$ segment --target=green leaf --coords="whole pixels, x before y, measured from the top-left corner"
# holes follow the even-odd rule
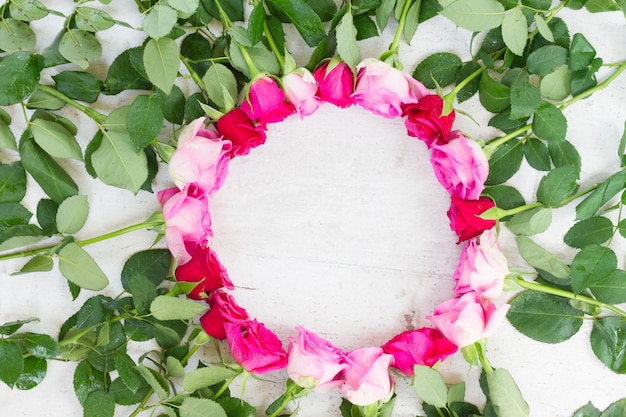
[[[202,388],[209,387],[218,383],[226,380],[236,375],[238,373],[229,368],[218,366],[211,366],[209,367],[199,368],[195,370],[188,372],[183,379],[183,389],[188,392],[194,392]]]
[[[552,220],[552,210],[542,207],[538,207],[533,209],[525,211],[515,215],[508,221],[506,223],[507,228],[517,235],[522,235],[529,236],[546,231],[550,225]]]
[[[150,386],[161,400],[167,399],[169,395],[169,388],[167,380],[163,376],[159,374],[155,371],[140,364],[136,368],[139,373]]]
[[[27,52],[15,52],[4,57],[0,61],[0,106],[12,105],[23,101],[35,90],[39,82],[40,76],[40,72],[43,67],[43,58],[39,55],[32,55]]]
[[[489,398],[498,416],[515,417],[528,417],[530,414],[529,406],[524,399],[517,385],[509,373],[504,368],[499,368],[490,373],[486,376],[489,389]]]
[[[457,55],[447,52],[441,52],[430,55],[418,64],[412,76],[428,88],[433,89],[438,85],[444,87],[454,83],[456,79],[456,75],[460,68],[462,63],[461,59]]]
[[[388,20],[390,15],[393,10],[397,0],[381,0],[381,4],[376,10],[376,22],[380,30],[382,30],[387,26]]]
[[[149,80],[156,86],[169,95],[177,75],[180,63],[178,46],[175,41],[169,38],[160,38],[158,39],[150,39],[146,44],[143,56],[143,61],[147,74]]]
[[[596,55],[596,51],[582,33],[576,33],[573,37],[570,49],[569,64],[569,68],[573,71],[581,70],[590,65],[595,57]]]
[[[549,171],[552,166],[548,147],[540,140],[536,138],[530,138],[524,142],[524,154],[530,166],[541,171]]]
[[[458,102],[461,103],[469,99],[474,96],[477,91],[478,93],[480,82],[480,78],[476,77],[467,84],[458,92],[456,97]],[[479,64],[473,61],[471,61],[462,65],[460,69],[457,72],[455,78],[455,82],[457,85],[459,84],[473,73],[481,68]]]
[[[170,33],[177,21],[177,14],[175,10],[164,4],[159,3],[154,6],[144,18],[142,24],[143,31],[151,38],[156,40],[157,39],[162,38]]]
[[[28,319],[26,320],[21,320],[6,322],[0,325],[0,335],[8,336],[14,334],[18,330],[25,324],[32,323],[30,322],[39,321],[36,319]]]
[[[32,109],[58,110],[64,107],[66,103],[62,100],[43,90],[37,88],[30,96],[26,104],[27,108]]]
[[[565,243],[572,247],[581,248],[591,244],[602,244],[611,238],[613,234],[613,226],[612,221],[605,217],[597,216],[580,221],[570,228],[564,237]]]
[[[462,28],[474,31],[482,31],[491,29],[501,25],[504,17],[504,8],[501,3],[495,0],[457,0],[445,5],[440,14],[446,17]]]
[[[64,127],[60,124],[42,119],[36,119],[31,122],[30,127],[31,132],[36,143],[45,151],[52,156],[59,158],[71,158],[82,161],[82,152],[74,136]]]
[[[14,162],[9,164],[0,164],[0,202],[20,202],[26,193],[26,175],[23,166],[18,162]]]
[[[529,55],[527,60],[528,70],[531,74],[546,75],[552,72],[557,68],[565,64],[566,64],[568,53],[567,49],[557,45],[548,45],[535,50]]]
[[[135,307],[140,314],[148,313],[150,304],[157,297],[157,287],[149,278],[141,274],[135,274],[129,279],[128,283],[129,291],[132,295],[133,300]]]
[[[98,390],[93,392],[88,395],[84,403],[83,417],[114,417],[115,405],[114,397],[110,393]]]
[[[0,231],[4,230],[9,227],[15,225],[24,225],[28,223],[32,215],[25,207],[18,203],[14,202],[0,202]]]
[[[511,103],[510,100],[510,88],[492,79],[485,70],[481,75],[479,87],[479,98],[481,103],[485,109],[493,113],[498,113],[503,111],[509,107]]]
[[[552,142],[548,142],[548,150],[553,163],[555,167],[572,166],[577,174],[579,175],[581,168],[581,158],[575,147],[567,140]]]
[[[403,35],[407,43],[410,44],[415,34],[419,24],[420,20],[420,16],[421,0],[416,0],[410,7],[409,11],[407,14],[405,26],[403,31]],[[375,32],[372,36],[375,36],[379,33]]]
[[[4,339],[0,339],[0,380],[12,388],[16,383],[25,366],[20,347],[15,343]]]
[[[104,94],[117,94],[125,90],[130,89],[149,90],[153,86],[132,63],[134,55],[139,55],[141,64],[143,61],[143,48],[137,47],[126,50],[116,57],[109,67],[107,76],[105,81]]]
[[[30,357],[24,358],[24,366],[22,372],[18,378],[15,385],[19,390],[28,390],[34,388],[42,382],[47,372],[47,362],[44,358]]]
[[[57,357],[61,353],[57,342],[53,338],[46,334],[41,334],[27,333],[24,341],[24,345],[27,351],[32,355],[38,358],[48,359]]]
[[[75,369],[73,379],[74,390],[77,398],[81,405],[84,407],[88,397],[92,393],[98,391],[104,391],[110,382],[107,373],[101,372],[92,367],[88,361],[82,360]]]
[[[593,294],[598,300],[608,304],[620,304],[626,302],[626,271],[618,269],[612,273],[601,279],[591,286],[590,289]]]
[[[580,203],[576,207],[576,219],[580,220],[588,218],[596,214],[601,207],[607,203],[618,193],[626,188],[626,171],[621,171],[612,175],[603,182],[590,194]]]
[[[88,253],[77,244],[72,242],[64,246],[58,254],[59,260],[59,270],[66,279],[82,288],[97,291],[105,288],[108,284],[108,280],[106,276]]]
[[[41,229],[36,226],[31,224],[25,225],[16,225],[10,226],[0,232],[0,252],[31,245],[46,238]]]
[[[596,284],[615,271],[617,267],[617,258],[612,249],[595,244],[586,246],[579,252],[574,257],[571,264],[571,285],[574,292],[579,293],[587,288]]]
[[[0,120],[0,148],[4,148],[17,151],[17,146],[16,142],[15,137],[9,127],[9,125],[2,120]]]
[[[499,146],[495,152],[489,157],[489,173],[486,184],[490,185],[501,184],[513,176],[520,168],[524,155],[524,150],[523,143],[518,140],[511,140]]]
[[[22,21],[28,22],[41,19],[48,15],[48,10],[39,0],[12,0],[9,4],[9,8],[11,16]]]
[[[238,398],[222,396],[216,400],[218,403],[224,410],[229,417],[256,417],[256,408],[244,401]]]
[[[588,402],[586,405],[576,410],[572,417],[600,417],[601,411],[594,407],[592,403]]]
[[[179,408],[180,417],[203,417],[207,416],[216,417],[227,417],[226,413],[220,405],[214,401],[207,399],[202,399],[190,397],[187,397],[182,403]]]
[[[541,96],[538,88],[533,85],[524,77],[515,80],[510,87],[511,103],[510,119],[518,119],[532,115],[535,111],[542,103]]]
[[[150,249],[133,254],[125,263],[121,275],[121,283],[126,291],[131,292],[130,281],[134,275],[141,275],[150,279],[156,288],[165,278],[168,272],[171,262],[171,255],[169,251],[165,249]]]
[[[415,376],[413,380],[413,387],[418,397],[424,402],[432,405],[438,408],[445,408],[447,403],[447,387],[440,373],[428,366],[422,365],[415,365],[414,368]]]
[[[252,45],[254,45],[262,41],[263,35],[264,26],[266,19],[266,15],[264,5],[263,3],[258,3],[252,10],[249,18],[248,25],[248,36]]]
[[[19,51],[30,51],[34,49],[36,44],[36,35],[28,24],[18,20],[10,18],[2,19],[2,23],[0,26],[0,49],[8,53]]]
[[[337,36],[337,51],[339,55],[351,68],[355,68],[360,61],[361,60],[360,53],[356,40],[356,29],[353,22],[353,15],[348,11],[342,18],[337,28],[336,34]]]
[[[88,299],[80,308],[76,315],[76,329],[81,330],[85,330],[104,324],[107,319],[101,296],[95,296]]]
[[[60,204],[56,216],[56,224],[59,232],[65,234],[72,234],[77,232],[84,226],[89,210],[89,205],[87,196],[83,195],[75,195],[67,198]]]
[[[570,93],[571,88],[570,88],[572,76],[571,72],[566,65],[562,65],[549,74],[542,78],[540,85],[540,89],[541,95],[549,99],[559,101],[565,99]]]
[[[191,319],[206,311],[207,307],[205,305],[186,299],[176,297],[162,296],[157,296],[150,306],[150,311],[155,318],[159,320],[186,320]]]
[[[519,56],[523,55],[528,38],[528,30],[527,21],[525,16],[520,8],[515,8],[505,14],[502,23],[502,36],[505,43],[511,52]]]
[[[626,412],[626,399],[620,399],[609,406],[599,417],[617,417],[624,416]]]
[[[577,182],[578,174],[573,166],[569,165],[560,167],[554,169],[541,179],[537,191],[537,200],[544,205],[550,207],[557,207],[561,205],[574,193],[577,188]]]
[[[565,139],[567,128],[567,120],[561,111],[557,107],[550,103],[544,102],[534,114],[532,125],[533,131],[537,137],[549,141],[560,141]]]
[[[626,122],[625,120],[624,126],[624,130],[618,146],[617,155],[620,160],[622,163],[622,167],[626,167],[626,152],[625,154],[626,148]],[[1,143],[1,138],[0,141]]]
[[[75,10],[75,20],[77,28],[90,32],[96,32],[105,30],[111,27],[115,24],[115,20],[107,13],[105,11],[89,7],[77,7]]]
[[[597,84],[596,74],[599,68],[602,64],[602,60],[600,58],[596,58],[590,67],[581,70],[575,71],[572,74],[570,86],[572,96],[576,96],[596,86]],[[598,65],[594,64],[598,61]]]
[[[163,126],[164,115],[163,114],[163,103],[160,95],[152,94],[143,94],[136,96],[129,108],[127,115],[126,124],[131,140],[135,146],[135,151],[140,151],[151,143],[157,137]]]
[[[307,3],[302,0],[272,0],[273,3],[288,16],[308,46],[313,47],[317,46],[326,36],[320,17],[315,12]]]
[[[541,36],[545,39],[550,42],[554,42],[554,37],[550,28],[543,17],[542,18],[541,14],[537,13],[534,18],[537,29]]]
[[[619,374],[626,374],[626,323],[618,317],[604,317],[594,321],[594,324],[590,338],[592,350],[601,362],[605,364],[611,370]],[[621,416],[626,407],[625,403],[622,409],[622,413],[608,415]],[[602,416],[606,415],[606,411],[600,415]]]
[[[569,283],[570,269],[563,262],[548,251],[534,242],[529,238],[525,236],[517,236],[516,240],[520,254],[529,265],[538,270],[547,272],[552,276],[558,285],[566,285]]]
[[[46,153],[41,149],[29,135],[25,134],[20,141],[20,149],[21,163],[26,170],[53,201],[59,204],[68,197],[78,194],[78,187],[71,177]]]
[[[238,95],[237,82],[234,75],[230,69],[223,65],[218,63],[210,65],[202,80],[204,84],[208,97],[220,108],[228,111],[236,101]]]
[[[92,103],[96,101],[103,87],[103,82],[90,73],[75,71],[64,71],[52,77],[56,84],[58,90],[67,96],[73,99],[83,101],[88,103]]]
[[[89,65],[89,61],[93,61],[100,58],[102,51],[101,45],[94,34],[80,29],[70,29],[62,36],[59,46],[59,53],[70,62],[75,64],[85,70]]]
[[[42,272],[48,272],[52,270],[54,265],[51,257],[49,256],[39,255],[32,258],[20,269],[19,273],[15,273],[11,275],[14,275],[23,273]]]

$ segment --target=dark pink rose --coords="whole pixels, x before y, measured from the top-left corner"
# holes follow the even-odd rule
[[[273,78],[268,76],[264,76],[256,79],[251,82],[248,93],[240,107],[252,120],[257,122],[264,126],[268,123],[279,122],[295,112],[293,106],[286,102],[284,93]]]
[[[416,103],[405,104],[402,106],[403,116],[407,116],[405,124],[409,136],[416,137],[424,142],[430,149],[433,143],[446,143],[449,139],[450,133],[455,117],[455,112],[453,111],[442,117],[443,105],[443,99],[437,95],[425,95]]]
[[[351,96],[354,88],[354,74],[348,65],[345,62],[341,61],[329,71],[328,68],[330,63],[326,62],[316,69],[314,76],[318,83],[318,95],[323,101],[328,102],[340,107],[345,108],[351,106],[354,102]]]
[[[431,149],[431,163],[436,177],[443,186],[451,195],[464,200],[477,200],[484,189],[484,185],[489,173],[488,159],[479,144],[456,131],[452,133],[452,139],[447,143],[438,144],[434,143]]]
[[[379,402],[386,402],[392,397],[394,384],[389,372],[389,367],[392,363],[394,359],[392,355],[384,353],[382,348],[378,347],[367,347],[354,350],[347,354],[347,367],[344,371],[344,381],[341,387],[342,396],[355,405],[364,406]]]
[[[161,191],[156,195],[161,206],[166,226],[165,235],[167,246],[179,265],[186,263],[191,259],[190,251],[194,251],[197,246],[206,243],[208,237],[212,237],[211,221],[206,194],[193,183],[182,190],[172,188]]]
[[[206,333],[218,340],[226,340],[225,324],[230,323],[238,323],[250,320],[247,311],[238,305],[232,296],[220,290],[211,294],[207,302],[211,309],[200,318],[200,322]]]
[[[361,62],[357,67],[358,75],[355,90],[352,96],[356,104],[374,113],[389,118],[395,118],[402,114],[402,104],[417,103],[420,98],[429,94],[428,90],[420,83],[409,75],[380,60],[370,58]]]
[[[282,343],[275,334],[270,331],[261,323],[255,319],[237,323],[225,323],[225,328],[229,347],[234,359],[246,370],[251,373],[260,374],[274,370],[281,369],[287,366],[287,354],[282,347]]]
[[[175,271],[175,276],[177,281],[188,282],[196,282],[197,284],[188,295],[189,298],[198,300],[207,298],[211,291],[221,288],[235,289],[232,284],[224,267],[219,261],[215,252],[210,248],[204,244],[199,244],[191,255],[191,260],[183,265],[179,265]]]
[[[344,353],[327,341],[301,327],[297,327],[298,334],[297,338],[289,338],[287,374],[298,385],[304,388],[312,389],[318,392],[327,392],[340,386],[342,382],[338,377],[342,370],[346,368],[346,357]]]
[[[440,330],[445,337],[461,348],[471,345],[478,341],[491,335],[503,321],[510,306],[506,304],[498,308],[489,300],[479,298],[475,292],[468,292],[456,298],[448,300],[437,306],[432,315],[426,317]]]
[[[439,330],[431,328],[421,328],[415,330],[405,331],[395,336],[384,345],[382,347],[384,352],[393,355],[394,359],[393,367],[398,369],[407,376],[414,376],[414,365],[421,365],[432,366],[446,358],[457,351],[457,346],[444,337]]]
[[[491,199],[486,197],[482,197],[476,200],[464,200],[451,195],[451,204],[447,214],[450,221],[450,228],[457,234],[458,238],[457,243],[470,239],[479,235],[484,231],[495,227],[495,220],[486,220],[481,218],[480,215],[489,209],[496,206]]]
[[[221,135],[232,143],[230,154],[231,157],[248,154],[251,149],[265,143],[266,137],[265,131],[261,126],[257,126],[248,116],[243,110],[235,108],[216,121],[216,128]]]
[[[501,251],[494,230],[484,231],[479,237],[467,241],[464,247],[457,267],[453,275],[456,282],[455,291],[459,294],[463,294],[469,292],[473,292],[483,298],[494,299],[500,296],[502,292],[504,283],[505,276],[509,273],[507,259]]]
[[[283,76],[282,83],[287,100],[295,109],[300,116],[302,118],[315,112],[319,107],[321,103],[320,99],[316,95],[318,89],[316,80],[310,72],[303,68],[297,70]]]

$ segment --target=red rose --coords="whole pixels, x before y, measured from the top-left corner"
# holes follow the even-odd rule
[[[207,301],[211,309],[200,318],[200,322],[206,333],[218,340],[226,340],[225,324],[230,323],[241,323],[249,320],[248,312],[236,303],[233,297],[222,291],[219,290],[213,293]]]
[[[419,365],[434,366],[438,361],[442,361],[447,357],[457,351],[457,346],[444,337],[439,330],[431,328],[421,328],[410,331],[406,331],[395,336],[384,345],[382,347],[384,352],[394,356],[394,362],[392,366],[408,376],[413,376],[414,372],[414,365]]]
[[[263,144],[266,139],[265,130],[261,127],[256,125],[245,112],[240,109],[233,109],[220,118],[216,123],[216,128],[223,138],[232,142],[232,147],[230,153],[231,156],[245,155],[249,153],[250,149]]]
[[[269,330],[261,323],[257,319],[236,323],[226,323],[225,328],[229,346],[234,359],[246,370],[252,373],[265,373],[273,370],[285,368],[287,364],[287,354],[283,348],[281,342],[277,336]]]
[[[433,143],[447,143],[450,137],[450,133],[455,117],[455,112],[453,111],[442,117],[443,101],[438,95],[428,95],[419,99],[418,103],[405,104],[402,106],[403,116],[408,116],[405,121],[405,125],[409,136],[416,137],[425,142],[429,149]]]
[[[176,280],[186,282],[196,282],[198,283],[188,295],[189,298],[199,300],[207,297],[210,292],[217,289],[225,287],[232,290],[234,288],[223,265],[220,263],[215,252],[207,246],[200,244],[191,255],[191,261],[177,267],[175,272]]]
[[[345,108],[351,106],[354,102],[351,96],[353,91],[354,83],[354,74],[348,65],[345,62],[341,61],[329,71],[327,71],[329,63],[327,62],[318,67],[313,75],[318,84],[318,95],[322,101],[328,102],[340,107]]]
[[[483,212],[496,206],[491,199],[483,197],[476,200],[464,200],[452,195],[450,208],[447,213],[450,220],[450,228],[455,231],[459,238],[457,243],[470,239],[479,235],[484,231],[492,228],[495,224],[495,220],[485,220],[479,217]]]

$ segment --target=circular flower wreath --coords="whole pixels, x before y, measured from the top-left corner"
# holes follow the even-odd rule
[[[392,397],[394,386],[388,367],[393,367],[408,376],[413,376],[414,365],[434,366],[461,348],[470,346],[489,336],[503,319],[509,305],[496,307],[492,301],[502,293],[504,279],[508,271],[506,258],[500,250],[494,230],[495,221],[481,219],[480,214],[495,206],[491,200],[481,196],[488,173],[488,161],[480,145],[452,128],[455,112],[443,115],[443,101],[410,76],[380,60],[366,59],[356,67],[357,77],[346,63],[335,59],[322,65],[312,74],[302,67],[277,80],[273,76],[259,75],[250,83],[243,103],[217,120],[213,130],[205,128],[205,118],[197,119],[179,133],[177,149],[169,162],[169,173],[176,186],[158,193],[166,224],[166,242],[177,262],[175,274],[177,280],[196,284],[188,294],[191,299],[206,301],[211,309],[199,320],[205,331],[215,339],[227,340],[233,358],[248,372],[259,374],[286,367],[290,379],[302,390],[324,392],[339,388],[343,397],[355,405],[383,404]],[[381,347],[364,347],[346,353],[308,330],[297,326],[297,336],[290,339],[287,353],[278,337],[246,312],[227,291],[235,288],[207,240],[213,236],[208,202],[225,180],[230,159],[248,154],[251,149],[264,143],[267,124],[279,122],[296,112],[302,118],[313,113],[325,101],[344,108],[355,104],[386,118],[404,117],[408,135],[422,140],[431,152],[430,159],[436,177],[452,197],[448,214],[451,228],[458,236],[458,243],[465,242],[454,276],[457,297],[441,303],[428,318],[436,327],[406,331],[394,336]]]

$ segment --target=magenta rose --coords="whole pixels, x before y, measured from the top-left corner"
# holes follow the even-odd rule
[[[386,402],[393,396],[393,381],[389,373],[389,367],[393,362],[394,358],[391,354],[386,354],[381,347],[367,347],[354,350],[347,354],[347,367],[344,371],[344,381],[341,387],[342,396],[355,405],[364,406],[379,402]]]
[[[222,185],[227,172],[227,165],[229,160],[228,153],[231,145],[229,141],[223,141],[217,132],[204,128],[204,116],[195,120],[181,130],[179,135],[177,148],[169,162],[168,169],[169,174],[177,187],[182,190],[187,184],[195,183],[199,189],[210,195]]]
[[[330,62],[326,62],[316,69],[314,76],[318,83],[318,96],[324,101],[335,105],[344,108],[351,106],[354,102],[351,96],[354,88],[354,75],[350,67],[345,62],[341,61],[328,70]]]
[[[197,300],[207,298],[211,291],[221,288],[235,289],[232,284],[224,267],[219,261],[215,252],[210,248],[204,244],[199,244],[191,255],[191,260],[184,264],[177,266],[175,273],[176,280],[183,282],[194,282],[198,284],[188,293],[188,297]]]
[[[342,382],[338,377],[342,370],[346,368],[346,357],[344,353],[329,342],[299,326],[295,328],[298,332],[297,338],[289,338],[287,374],[299,386],[319,392],[327,392],[340,386]]]
[[[255,319],[237,323],[225,323],[226,334],[229,346],[234,359],[246,370],[251,373],[260,374],[275,370],[284,368],[287,364],[287,354],[282,347],[282,343],[275,334],[270,331],[261,323]]]
[[[459,294],[473,292],[483,298],[494,299],[498,297],[502,292],[505,276],[509,273],[507,259],[501,251],[494,232],[492,230],[484,232],[478,237],[472,239],[466,242],[460,257],[459,263],[453,275],[456,282],[455,291]]]
[[[443,186],[451,195],[463,200],[474,200],[478,199],[483,190],[489,171],[489,167],[486,155],[480,146],[474,141],[467,138],[458,131],[452,133],[453,138],[448,143],[440,144],[434,143],[431,149],[431,163],[436,177]]]
[[[414,365],[421,365],[432,366],[446,358],[457,351],[457,346],[444,337],[439,330],[431,328],[421,328],[415,330],[405,331],[395,336],[382,346],[383,352],[393,355],[394,359],[392,366],[408,376],[414,376]]]
[[[165,235],[167,246],[179,265],[186,263],[191,259],[191,254],[197,246],[206,242],[208,237],[212,237],[211,221],[206,194],[193,183],[182,190],[172,188],[161,191],[156,195],[162,207],[163,216],[166,224]]]
[[[437,95],[427,95],[420,98],[417,103],[404,104],[402,107],[403,112],[401,116],[406,116],[405,125],[409,136],[416,137],[424,142],[430,149],[433,143],[446,143],[449,139],[450,133],[455,117],[455,112],[453,111],[442,117],[443,105],[443,99]]]
[[[224,138],[232,143],[230,155],[232,157],[248,154],[251,149],[265,143],[266,137],[265,131],[261,126],[257,126],[243,110],[235,108],[217,120],[215,125],[217,130]]]
[[[318,89],[316,80],[310,72],[303,68],[297,70],[283,76],[282,83],[287,100],[295,109],[300,116],[302,118],[313,113],[319,108],[321,101],[316,95]]]
[[[239,323],[250,320],[247,311],[238,305],[232,296],[220,290],[211,294],[207,302],[211,309],[200,318],[200,322],[205,332],[214,338],[220,340],[226,340],[225,323]]]
[[[476,200],[464,200],[451,195],[451,204],[447,214],[450,221],[450,228],[457,234],[458,238],[457,243],[470,239],[479,235],[484,231],[495,227],[495,220],[486,220],[481,218],[480,215],[489,209],[496,206],[491,199],[486,197],[482,197]]]
[[[295,112],[293,106],[286,102],[284,93],[273,78],[268,76],[263,76],[252,81],[249,87],[248,95],[239,108],[243,111],[254,121],[260,123],[263,127],[268,123],[272,123],[281,121]]]
[[[489,300],[479,298],[475,292],[468,292],[456,298],[448,300],[437,306],[432,315],[426,317],[440,330],[445,337],[461,348],[468,346],[492,334],[504,319],[506,313],[510,306],[506,304],[498,308]]]
[[[388,118],[394,118],[402,115],[402,104],[417,103],[420,98],[429,94],[428,90],[420,83],[408,74],[395,68],[388,64],[379,60],[369,58],[361,62],[357,67],[358,72],[355,90],[352,96],[355,103],[372,112]]]

